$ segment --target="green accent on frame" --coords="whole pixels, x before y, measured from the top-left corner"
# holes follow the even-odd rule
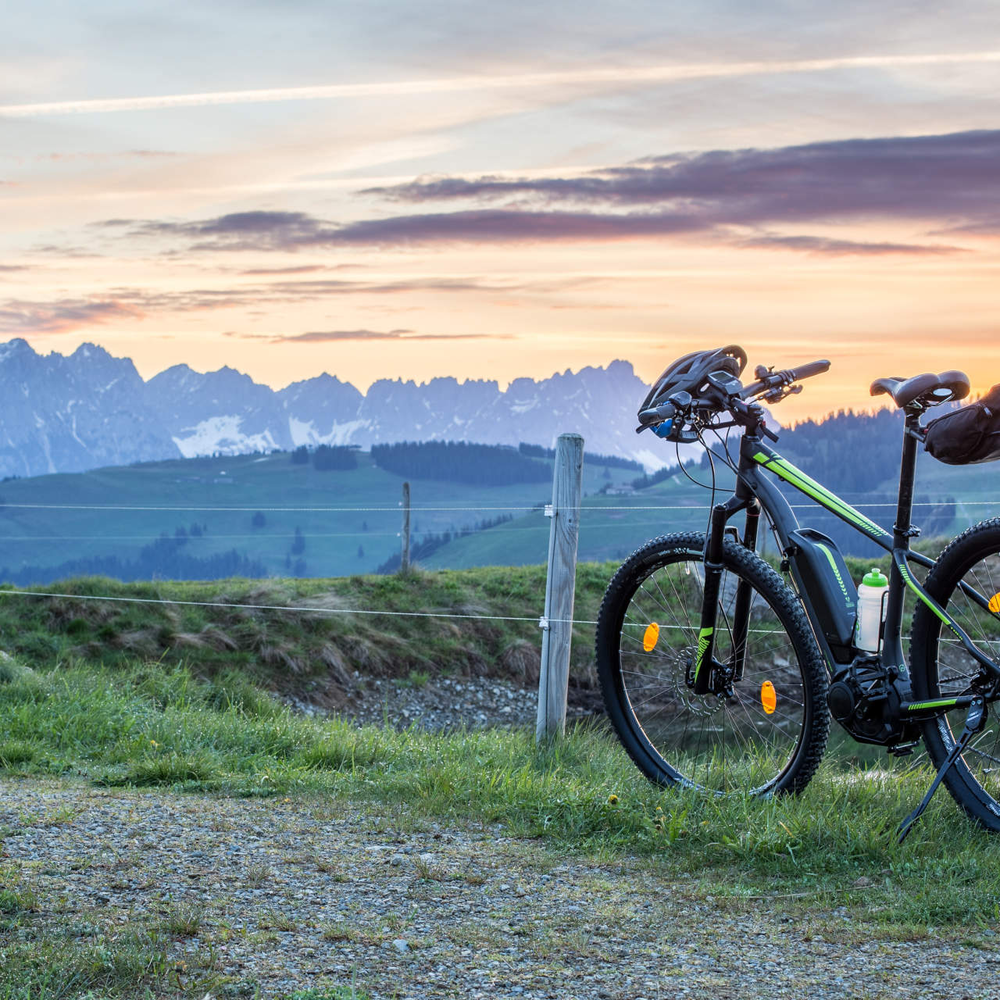
[[[700,629],[698,644],[695,661],[695,668],[694,679],[697,680],[704,659],[704,655],[708,648],[710,642],[710,638],[715,628],[709,627]]]
[[[940,620],[954,630],[953,624],[951,620],[946,614],[929,596],[925,595],[911,575],[903,562],[897,560],[897,566],[904,581],[930,609]]]
[[[956,704],[958,700],[957,698],[946,698],[942,699],[910,703],[907,707],[907,711],[914,711],[952,706]]]
[[[844,581],[830,549],[821,543],[816,543],[818,548],[824,553],[830,565],[844,596],[846,605],[849,609],[853,610],[856,605],[856,600],[852,598],[851,594]]]
[[[818,502],[827,509],[872,535],[889,537],[890,533],[881,527],[790,463],[778,455],[769,456],[762,452],[753,455],[754,460]]]

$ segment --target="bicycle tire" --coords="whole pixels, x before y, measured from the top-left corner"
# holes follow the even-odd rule
[[[941,554],[926,578],[925,589],[993,659],[1000,659],[1000,617],[976,605],[960,588],[963,579],[988,599],[1000,592],[1000,517],[975,524],[954,539]],[[979,674],[979,667],[949,629],[942,635],[942,621],[922,602],[915,608],[910,641],[911,679],[915,700],[928,700],[973,692],[970,685]],[[986,725],[947,773],[943,782],[960,808],[983,828],[1000,832],[1000,720],[989,705]],[[967,709],[961,708],[921,724],[926,748],[934,767],[939,768],[963,730]]]
[[[633,553],[615,574],[606,591],[598,617],[596,647],[598,670],[608,717],[625,750],[646,777],[659,784],[689,787],[713,794],[740,792],[758,795],[801,792],[816,771],[828,740],[830,721],[826,700],[828,677],[802,606],[780,576],[760,557],[728,538],[724,543],[715,657],[725,663],[733,645],[729,625],[738,580],[746,580],[752,588],[750,629],[744,678],[733,686],[732,695],[695,695],[689,684],[691,658],[697,645],[701,613],[705,536],[696,532],[657,537]],[[763,685],[767,680],[775,691],[775,707],[769,712],[764,708]],[[649,639],[655,621],[657,640]]]

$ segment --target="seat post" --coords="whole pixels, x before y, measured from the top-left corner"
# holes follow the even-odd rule
[[[896,517],[893,527],[894,548],[909,548],[909,538],[914,534],[911,525],[917,444],[919,437],[919,421],[922,410],[907,406],[905,410],[905,428],[902,449]]]
[[[893,527],[893,545],[895,550],[908,549],[911,536],[917,533],[911,528],[911,519],[919,421],[921,409],[907,406],[905,410],[905,429],[902,450],[896,518]],[[895,669],[904,678],[909,677],[900,635],[903,613],[905,586],[896,558],[890,562],[888,592],[883,625],[882,655],[884,664]]]

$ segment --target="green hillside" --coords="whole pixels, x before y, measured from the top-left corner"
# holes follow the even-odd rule
[[[266,576],[332,577],[373,572],[400,552],[402,476],[376,466],[369,453],[358,452],[355,469],[318,471],[311,462],[294,463],[288,453],[180,460],[7,481],[0,484],[0,578],[23,585],[69,576],[97,574],[128,579]],[[490,486],[410,476],[412,501],[411,538],[414,546],[435,535],[437,547],[416,557],[427,568],[543,564],[547,555],[549,524],[541,509],[550,498],[551,457],[531,456],[544,473],[540,481]],[[641,489],[629,490],[636,472],[591,460],[585,461],[579,556],[584,560],[619,560],[647,538],[665,532],[704,528],[711,496],[679,473]],[[893,518],[899,442],[893,426],[860,435],[870,417],[837,416],[817,425],[782,432],[779,451],[888,528]],[[955,499],[953,504],[916,508],[913,516],[928,537],[949,535],[1000,510],[997,465],[948,467],[920,454],[915,492],[919,501]],[[799,519],[832,535],[844,551],[869,558],[875,550],[826,512],[807,509],[805,498],[795,495]],[[732,474],[717,464],[717,484],[721,492],[732,487]],[[708,468],[694,467],[693,476],[709,483]]]
[[[646,538],[675,531],[706,529],[711,492],[696,486],[679,471],[665,480],[627,496],[597,494],[585,498],[580,524],[580,558],[589,560],[622,559]],[[979,520],[1000,514],[1000,466],[990,464],[959,467],[945,466],[923,453],[918,456],[913,523],[924,528],[923,539],[950,537]],[[547,550],[549,524],[541,512],[534,512],[504,524],[451,542],[422,561],[429,568],[462,568],[499,564],[528,564],[539,561]],[[857,460],[843,467],[815,468],[811,474],[888,529],[894,521],[898,480],[898,455],[892,464],[870,462],[862,451]],[[785,491],[800,522],[830,534],[845,553],[867,557],[879,555],[881,551],[833,516],[790,488]],[[795,464],[807,465],[805,450],[793,431],[784,433],[776,448]],[[734,475],[716,462],[716,481],[721,499],[732,489]],[[860,464],[868,484],[865,490],[850,487]],[[693,477],[707,483],[712,481],[707,467],[691,468]],[[760,540],[765,550],[774,543],[768,534]],[[953,497],[954,505],[936,503]]]
[[[359,452],[357,469],[317,471],[312,464],[293,464],[288,453],[179,460],[6,481],[0,484],[0,570],[6,569],[5,578],[27,566],[51,568],[75,561],[116,558],[124,562],[137,559],[141,550],[165,535],[190,558],[202,560],[235,552],[260,566],[251,575],[345,576],[372,572],[400,549],[402,477],[376,467],[368,453]],[[411,536],[416,543],[426,534],[474,530],[481,522],[518,514],[551,499],[549,481],[485,487],[415,477],[411,481]],[[603,484],[629,481],[636,473],[625,469],[586,465],[584,491],[596,492]],[[60,575],[114,574],[100,565],[75,567]],[[529,562],[545,562],[545,540]],[[551,459],[535,459],[551,474]],[[235,569],[210,575],[219,576],[248,571]]]

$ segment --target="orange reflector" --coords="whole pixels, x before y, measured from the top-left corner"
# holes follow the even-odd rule
[[[988,603],[988,607],[991,612],[995,614],[1000,614],[1000,592],[992,596]]]
[[[761,684],[761,702],[765,713],[769,715],[774,713],[776,709],[776,694],[774,686],[770,681],[766,680]]]
[[[659,625],[653,621],[645,630],[643,638],[643,645],[644,651],[648,652],[653,650],[658,642],[659,634]]]

